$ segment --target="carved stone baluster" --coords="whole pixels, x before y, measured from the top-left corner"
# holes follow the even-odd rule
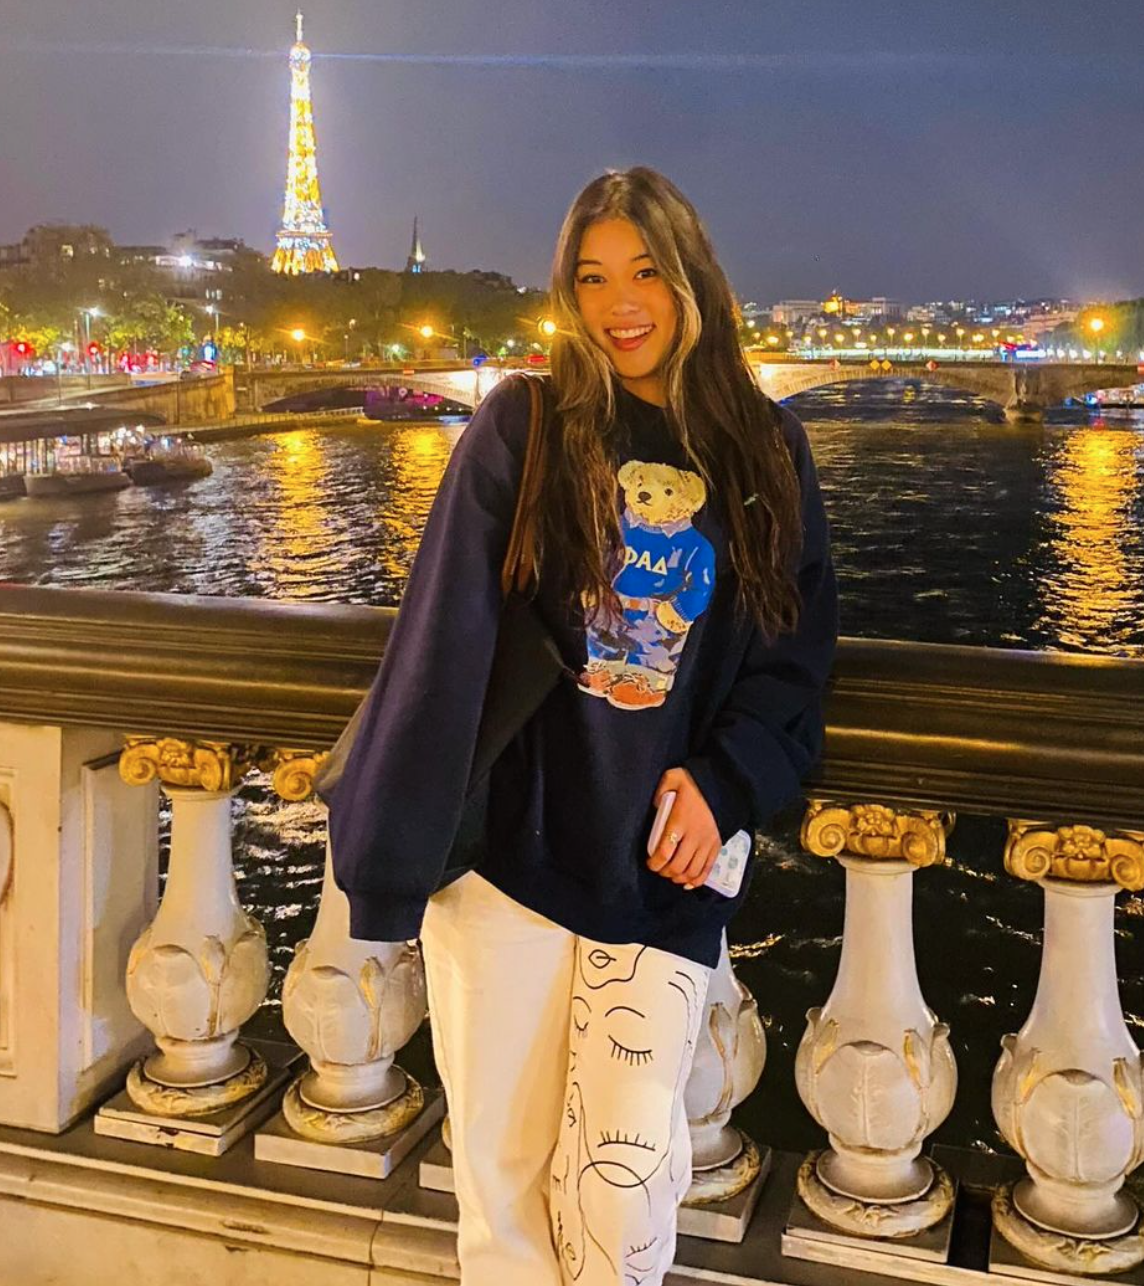
[[[795,1063],[799,1095],[814,1118],[828,1133],[830,1148],[809,1156],[799,1171],[798,1193],[813,1215],[836,1228],[855,1235],[897,1238],[912,1236],[940,1222],[951,1210],[954,1189],[948,1175],[920,1152],[925,1140],[947,1115],[954,1100],[957,1076],[947,1030],[926,1005],[917,980],[913,942],[912,881],[916,868],[943,863],[952,816],[928,811],[897,811],[875,804],[844,807],[813,800],[802,825],[802,845],[813,854],[838,858],[846,869],[846,905],[842,953],[837,977],[826,1006],[811,1011]]]
[[[350,938],[349,900],[335,884],[328,842],[318,915],[311,936],[298,945],[283,988],[283,1018],[291,1036],[309,1057],[310,1066],[287,1090],[282,1107],[284,1123],[302,1140],[324,1145],[375,1143],[371,1152],[316,1148],[288,1139],[277,1122],[256,1137],[256,1155],[263,1159],[385,1176],[439,1117],[443,1106],[440,1095],[427,1096],[417,1082],[393,1063],[395,1054],[414,1034],[427,1012],[423,962],[416,944],[363,942]],[[275,791],[286,800],[300,801],[308,797],[323,756],[279,749],[263,765],[272,769]]]
[[[1014,819],[1010,824],[1004,864],[1012,876],[1041,883],[1044,894],[1044,931],[1040,976],[1032,1011],[1018,1034],[1004,1037],[992,1089],[994,1117],[1007,1141],[1024,1158],[1028,1177],[997,1192],[993,1204],[994,1225],[1006,1240],[1028,1258],[1055,1270],[1075,1274],[1120,1273],[1144,1261],[1139,1207],[1123,1187],[1126,1175],[1144,1160],[1144,1081],[1141,1058],[1125,1024],[1120,1005],[1114,948],[1114,898],[1120,888],[1144,888],[1144,832],[1106,832],[1084,825],[1057,827]]]
[[[120,758],[120,774],[130,785],[159,780],[171,801],[171,848],[166,888],[156,916],[134,944],[127,968],[127,995],[133,1013],[154,1035],[159,1051],[132,1067],[126,1086],[131,1099],[140,1109],[158,1116],[193,1117],[241,1102],[258,1091],[268,1077],[263,1057],[237,1039],[241,1025],[257,1010],[266,995],[270,974],[265,934],[260,924],[243,910],[237,897],[232,864],[230,798],[250,764],[246,749],[215,742],[130,738]]]
[[[684,1097],[691,1137],[693,1178],[680,1219],[680,1231],[685,1234],[740,1241],[753,1209],[754,1201],[735,1211],[729,1226],[727,1217],[705,1221],[702,1216],[718,1203],[730,1214],[728,1202],[748,1190],[757,1179],[765,1179],[770,1163],[770,1148],[761,1149],[750,1137],[729,1123],[732,1111],[756,1088],[766,1060],[766,1039],[755,1000],[735,975],[724,935],[719,962],[710,979],[703,1023]]]

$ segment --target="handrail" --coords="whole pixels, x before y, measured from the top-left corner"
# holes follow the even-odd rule
[[[1045,820],[1064,819],[1144,829],[1144,662],[1094,656],[848,638],[841,641],[828,701],[826,754],[810,786],[819,795]],[[395,616],[394,609],[296,602],[0,585],[0,719],[202,737],[316,750],[332,743],[375,673]]]

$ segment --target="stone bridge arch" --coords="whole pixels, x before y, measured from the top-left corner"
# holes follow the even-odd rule
[[[238,400],[240,408],[251,411],[263,411],[286,398],[315,391],[341,389],[369,390],[383,388],[401,387],[444,397],[472,410],[505,373],[495,368],[483,367],[479,371],[467,366],[436,370],[420,370],[409,375],[402,368],[382,369],[359,368],[315,371],[254,371],[238,376]]]
[[[1049,407],[1100,389],[1126,387],[1142,381],[1136,365],[1112,364],[965,362],[958,361],[936,362],[933,367],[921,362],[894,362],[888,370],[873,370],[869,363],[837,363],[825,360],[759,364],[754,367],[760,386],[777,402],[813,389],[848,382],[881,379],[915,379],[968,392],[998,404],[1011,422],[1039,421]]]

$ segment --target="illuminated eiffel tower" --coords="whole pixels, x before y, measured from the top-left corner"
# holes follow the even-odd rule
[[[274,271],[293,275],[315,272],[333,272],[339,269],[322,205],[316,159],[316,146],[310,84],[311,52],[303,42],[303,14],[296,15],[296,42],[290,51],[291,85],[291,105],[288,162],[282,225],[277,234],[277,246],[271,265]]]

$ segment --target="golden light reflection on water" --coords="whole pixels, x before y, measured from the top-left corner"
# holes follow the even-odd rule
[[[1144,589],[1140,583],[1142,569],[1133,560],[1134,512],[1140,488],[1137,460],[1139,441],[1135,433],[1095,425],[1070,429],[1064,437],[1049,480],[1061,504],[1058,511],[1049,515],[1051,542],[1041,581],[1044,621],[1063,645],[1093,651],[1144,654],[1144,648],[1129,641],[1138,629]]]
[[[328,511],[328,464],[321,434],[312,430],[300,430],[272,438],[271,448],[264,458],[266,474],[276,490],[276,521],[262,529],[257,555],[251,558],[252,570],[270,576],[274,584],[287,586],[291,596],[302,596],[308,588],[305,570],[324,549],[330,538],[330,515]]]
[[[389,443],[390,484],[384,497],[379,497],[378,519],[390,538],[382,542],[382,570],[387,575],[401,579],[406,576],[420,541],[425,522],[453,448],[463,426],[444,426],[436,424],[411,424],[391,427]]]

